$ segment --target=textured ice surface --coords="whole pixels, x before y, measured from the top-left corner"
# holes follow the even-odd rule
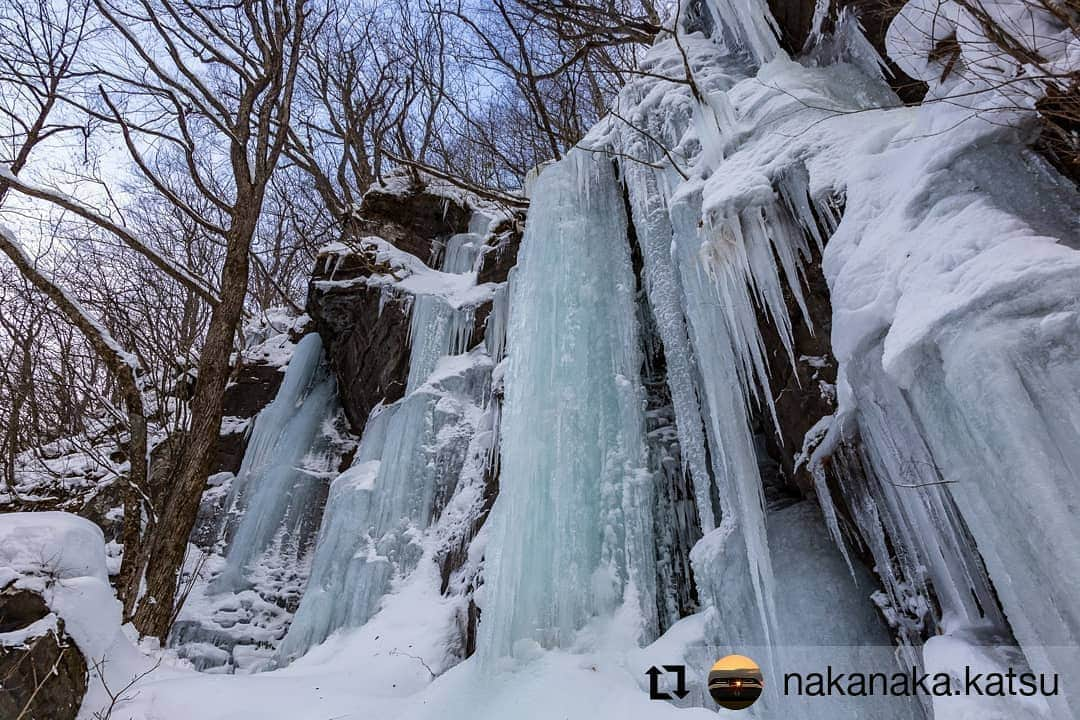
[[[337,430],[338,409],[334,381],[323,361],[320,336],[309,333],[294,348],[276,398],[254,418],[239,474],[215,478],[204,499],[223,493],[225,511],[219,521],[219,537],[211,548],[204,550],[189,544],[181,581],[185,597],[169,642],[200,669],[222,672],[259,670],[268,660],[276,644],[281,640],[306,584],[313,545],[329,480],[336,474],[341,453],[350,444]]]
[[[533,646],[568,647],[577,631],[594,615],[608,616],[624,604],[640,616],[640,636],[647,639],[657,631],[652,530],[652,478],[647,469],[640,356],[635,316],[635,280],[631,266],[624,205],[610,161],[590,153],[576,152],[544,170],[533,191],[534,199],[513,282],[507,343],[510,349],[502,420],[500,493],[493,511],[486,557],[479,645],[480,655],[488,660]]]
[[[235,591],[250,586],[253,563],[275,543],[286,544],[299,541],[298,532],[318,505],[315,501],[326,476],[305,467],[305,457],[320,450],[313,446],[322,426],[336,410],[333,379],[322,364],[322,344],[318,334],[308,334],[298,344],[274,401],[257,416],[227,507],[230,527],[225,528],[229,537],[225,567],[212,584],[213,592]]]
[[[405,397],[390,405],[377,407],[368,420],[352,466],[332,482],[314,555],[311,578],[294,620],[276,653],[277,663],[289,662],[340,629],[360,627],[379,611],[384,595],[400,587],[416,570],[433,564],[439,540],[458,531],[454,524],[468,522],[468,514],[474,511],[495,440],[491,427],[496,410],[491,401],[492,361],[483,344],[469,353],[464,352],[474,330],[473,306],[455,306],[444,294],[432,293],[412,297],[410,335],[410,367]],[[435,246],[432,259],[442,270],[431,270],[409,255],[414,277],[429,275],[443,279],[446,286],[474,284],[483,238],[477,232],[452,235],[443,246]],[[495,291],[495,325],[506,315],[505,292]],[[501,352],[502,340],[494,337],[485,345]]]
[[[790,290],[798,306],[799,269],[812,243],[823,244],[834,309],[833,346],[841,365],[839,417],[817,427],[815,464],[836,450],[832,465],[843,477],[845,463],[852,464],[845,489],[889,596],[885,607],[900,636],[914,637],[931,623],[959,637],[974,626],[1008,635],[994,589],[1031,665],[1075,675],[1077,588],[1068,566],[1079,554],[1074,494],[1080,431],[1072,406],[1077,396],[1077,201],[1075,191],[1020,145],[1004,115],[956,115],[947,104],[902,109],[879,78],[844,64],[810,69],[779,56],[754,71],[685,38],[682,48],[658,46],[644,64],[656,74],[680,75],[681,50],[687,52],[705,98],[700,102],[689,89],[649,77],[634,81],[620,96],[620,119],[601,124],[586,140],[593,147],[611,142],[620,152],[666,168],[629,167],[624,171],[640,239],[670,231],[704,413],[723,522],[695,548],[695,574],[705,597],[736,618],[747,609],[732,594],[747,593],[747,579],[767,579],[768,538],[754,496],[760,483],[751,467],[746,414],[770,410],[771,398],[755,313],[761,311],[787,340],[789,321],[781,292]],[[862,430],[862,452],[847,458],[836,441]],[[745,574],[731,543],[745,543],[751,569]],[[713,13],[727,38],[739,22]],[[770,594],[762,581],[753,590],[767,608]],[[833,511],[817,465],[825,510]],[[840,538],[835,512],[827,512],[834,537]],[[1059,697],[1054,713],[1071,713]],[[858,485],[869,468],[870,488]]]
[[[782,673],[821,673],[831,664],[838,672],[893,673],[898,671],[889,631],[867,596],[875,584],[870,572],[861,566],[853,573],[838,552],[825,531],[818,508],[812,502],[802,501],[769,514],[770,547],[777,588],[776,607],[778,622],[775,639],[775,660]],[[835,718],[872,718],[886,720],[920,720],[925,717],[919,697],[852,697],[836,696],[824,698],[766,695],[762,714],[769,718],[775,713],[788,713],[794,717],[828,720]]]

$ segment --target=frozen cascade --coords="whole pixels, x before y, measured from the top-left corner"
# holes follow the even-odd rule
[[[294,541],[300,524],[318,522],[310,516],[320,508],[317,498],[329,469],[320,465],[318,459],[326,449],[317,447],[322,427],[337,411],[334,381],[322,362],[322,345],[320,337],[314,333],[305,336],[297,345],[275,399],[257,416],[239,472],[231,488],[225,532],[227,547],[224,569],[210,585],[211,592],[236,591],[250,586],[253,565],[275,542],[285,544]]]
[[[442,262],[442,271],[457,274],[476,272],[476,264],[481,255],[481,250],[483,246],[483,238],[480,234],[473,232],[452,235],[447,241]],[[484,218],[486,216],[478,215],[478,217]]]
[[[608,618],[621,606],[637,618],[630,642],[654,638],[657,628],[655,574],[651,508],[653,479],[647,468],[639,343],[635,318],[635,280],[631,266],[623,201],[610,160],[577,150],[540,174],[513,282],[507,343],[510,349],[502,420],[500,493],[490,518],[478,646],[482,661],[489,661],[536,646],[570,647],[577,631],[595,617]]]
[[[759,324],[758,310],[775,326],[792,364],[795,360],[785,292],[789,293],[807,325],[812,327],[802,292],[802,265],[811,255],[811,242],[823,249],[818,217],[831,218],[827,209],[809,207],[806,178],[794,169],[776,193],[771,187],[747,207],[703,214],[701,190],[670,166],[670,157],[656,148],[656,137],[693,162],[724,162],[715,152],[740,132],[725,95],[753,70],[737,58],[700,57],[716,51],[684,38],[690,57],[711,71],[695,79],[709,96],[709,107],[680,102],[648,80],[633,83],[620,95],[621,114],[634,122],[596,130],[596,136],[611,142],[622,156],[648,160],[624,163],[622,170],[645,263],[644,278],[669,357],[676,354],[690,361],[670,368],[668,380],[679,414],[678,428],[705,525],[714,511],[719,524],[693,550],[695,578],[702,601],[712,610],[706,632],[716,654],[758,647],[757,656],[775,668],[812,667],[830,662],[889,671],[895,667],[888,633],[865,594],[861,598],[853,577],[870,586],[866,571],[850,567],[832,545],[825,527],[806,504],[766,514],[750,417],[757,412],[777,423]],[[918,718],[924,710],[913,702],[884,702],[872,710],[877,718]],[[818,704],[809,717],[832,718],[871,708],[834,701]],[[788,699],[770,694],[764,702],[772,711],[797,710],[804,716],[808,708],[788,706]],[[654,73],[670,74],[672,58],[658,51]],[[831,597],[836,593],[851,600],[840,606]],[[694,437],[704,418],[704,440]],[[709,471],[694,470],[711,457]]]
[[[1040,195],[1071,205],[1019,150],[981,151],[979,164],[959,151],[984,138],[927,132],[914,108],[902,108],[878,76],[847,62],[814,67],[791,62],[771,44],[768,11],[757,0],[689,2],[684,21],[707,34],[662,40],[618,100],[621,118],[603,121],[577,150],[538,178],[521,253],[509,287],[495,289],[484,345],[463,354],[474,333],[472,312],[428,294],[413,299],[410,373],[406,398],[372,415],[354,466],[334,483],[307,594],[280,654],[292,658],[339,628],[362,624],[378,609],[383,595],[432,555],[433,537],[454,533],[442,511],[461,487],[477,487],[493,447],[499,448],[501,490],[475,557],[484,556],[479,649],[483,661],[533,653],[536,646],[586,649],[615,635],[624,646],[652,638],[690,604],[670,593],[667,564],[695,532],[665,534],[661,516],[684,499],[655,489],[690,488],[704,535],[690,555],[710,648],[757,648],[773,669],[824,657],[824,647],[887,649],[889,657],[866,659],[888,673],[893,648],[868,596],[876,589],[858,558],[872,557],[883,591],[873,593],[908,663],[941,662],[936,632],[971,645],[1022,642],[1025,661],[1038,670],[1075,670],[1077,571],[1074,480],[1078,473],[1076,272],[1075,252],[1047,240],[1072,232],[1036,201]],[[767,508],[754,426],[779,426],[768,362],[795,362],[794,320],[813,330],[802,283],[808,262],[822,256],[833,299],[833,349],[839,364],[837,416],[819,419],[799,454],[814,479],[824,521],[806,504]],[[446,272],[475,274],[486,227],[475,217],[469,232],[453,236],[435,254]],[[635,318],[640,309],[628,236],[636,240],[653,328]],[[643,375],[642,347],[660,338],[665,372]],[[918,718],[921,707],[896,702],[875,717]],[[780,355],[767,355],[761,324],[775,326]],[[970,206],[999,220],[994,233],[976,227]],[[985,177],[1028,179],[1032,187],[988,187]],[[1045,518],[1046,533],[1032,538],[1023,532],[1033,517]],[[493,384],[505,388],[506,406],[489,405]],[[647,161],[611,163],[597,148]],[[1040,290],[1010,305],[1021,282]],[[694,85],[662,81],[691,69]],[[1053,701],[1063,716],[1072,711],[1066,696]],[[766,698],[770,710],[787,709],[784,698]],[[838,716],[825,703],[810,718]],[[857,651],[835,651],[844,665]],[[874,170],[896,167],[895,179]]]
[[[858,402],[858,421],[874,481],[865,489],[853,483],[844,489],[867,495],[857,519],[862,527],[878,528],[872,551],[892,580],[886,589],[898,596],[893,603],[901,608],[921,597],[908,584],[929,581],[941,608],[915,607],[913,616],[939,613],[938,623],[973,645],[1009,645],[1009,629],[1021,643],[1027,660],[1036,671],[1068,674],[1079,662],[1077,619],[1070,603],[1055,600],[1077,592],[1072,567],[1080,543],[1069,507],[1075,502],[1076,438],[1080,432],[1073,409],[1080,381],[1075,362],[1060,361],[1078,352],[1075,335],[1069,339],[1041,318],[1017,318],[1008,323],[996,322],[993,334],[977,325],[951,338],[920,367],[920,382],[903,391],[882,369],[880,346],[849,367]],[[1070,716],[1076,698],[1064,687],[1064,697],[1049,699],[1056,716]],[[1042,533],[1021,531],[1037,514]],[[1009,662],[1009,647],[1003,647],[997,660],[1003,666]],[[891,563],[885,538],[899,550]],[[1008,616],[1008,623],[997,608],[998,597]]]
[[[696,387],[697,370],[691,349],[682,307],[681,291],[676,270],[671,259],[672,229],[667,210],[667,198],[660,190],[660,183],[666,180],[644,164],[630,162],[624,171],[630,197],[633,219],[643,258],[646,289],[667,360],[666,372],[673,403],[683,462],[692,482],[702,532],[709,534],[716,526],[712,495],[712,480],[706,449],[705,434]],[[639,146],[635,149],[647,151],[645,147]]]
[[[1000,123],[961,122],[944,108],[900,108],[872,68],[841,63],[813,69],[779,57],[762,66],[728,74],[723,52],[706,60],[692,37],[682,38],[704,99],[649,78],[633,82],[619,99],[624,123],[607,122],[589,137],[592,147],[610,141],[620,153],[669,167],[624,168],[640,239],[667,234],[665,212],[670,216],[675,261],[700,379],[699,390],[714,464],[748,468],[747,411],[774,413],[756,314],[773,324],[791,356],[790,321],[783,293],[790,292],[797,312],[807,312],[799,295],[802,264],[817,245],[833,295],[833,346],[839,365],[840,413],[817,424],[806,445],[831,533],[840,540],[838,511],[830,504],[824,459],[890,596],[880,601],[902,640],[921,644],[920,633],[942,633],[973,645],[1021,643],[1026,660],[1040,671],[1076,674],[1077,663],[1075,479],[1077,475],[1077,273],[1075,192],[1050,172]],[[715,471],[722,510],[735,509],[752,562],[761,562],[769,545],[755,496],[761,484],[753,473]],[[744,575],[728,559],[694,569],[704,599],[723,604]],[[711,21],[696,25],[727,39],[745,31],[719,3],[709,3]],[[680,51],[660,45],[645,63],[656,74],[679,73]],[[1075,716],[1075,699],[1051,698],[1054,716]],[[708,535],[694,552],[700,562],[711,552]],[[663,139],[666,153],[650,152],[651,136]],[[1020,657],[1015,648],[1004,648],[998,660]]]
[[[408,576],[431,550],[426,534],[452,531],[434,525],[448,504],[482,483],[493,440],[490,430],[492,361],[483,347],[464,353],[474,329],[473,307],[454,308],[440,295],[414,296],[411,309],[409,378],[404,399],[375,409],[369,418],[351,468],[336,478],[331,486],[313,560],[311,578],[289,631],[277,650],[278,663],[290,661],[340,628],[360,627],[378,611],[383,596],[400,580]],[[482,248],[482,237],[474,232],[451,236],[443,248],[432,256],[447,273],[473,274]]]
[[[646,395],[646,424],[649,467],[654,479],[654,498],[653,517],[656,564],[657,607],[660,632],[665,632],[683,618],[699,610],[699,601],[689,553],[702,534],[694,488],[693,474],[686,465],[682,450],[676,410],[671,391],[670,366],[647,291],[640,282],[637,295],[639,332],[644,358],[641,376]],[[635,270],[642,278],[644,261],[631,231],[631,250]],[[706,476],[703,483],[708,490],[711,479]]]
[[[726,321],[731,313],[700,261],[703,240],[696,225],[699,215],[688,202],[671,207],[675,260],[679,268],[691,338],[700,369],[706,421],[722,515],[721,526],[702,539],[692,554],[700,589],[721,612],[720,617],[725,626],[743,628],[744,637],[729,637],[727,642],[770,646],[776,623],[773,579],[768,545],[763,492],[749,420],[736,342]],[[757,608],[756,623],[746,617],[749,601]],[[723,582],[734,577],[738,582]]]
[[[422,294],[412,299],[409,336],[411,348],[409,373],[406,394],[413,392],[421,386],[434,370],[441,357],[464,353],[473,333],[475,307],[453,307],[443,296],[435,294]],[[452,235],[443,246],[435,245],[432,262],[441,265],[441,270],[447,273],[475,275],[483,244],[482,236],[472,232]]]
[[[746,52],[758,63],[768,62],[781,52],[779,43],[777,26],[767,5],[761,0],[694,0],[681,6],[684,10],[683,22],[687,28],[705,30],[707,34],[711,34],[726,45],[733,54]]]
[[[492,308],[487,320],[487,325],[485,331],[485,345],[489,355],[498,364],[503,358],[505,349],[507,326],[509,318],[509,288],[512,283],[508,282],[500,286],[494,293]]]
[[[623,171],[644,262],[645,281],[671,365],[668,378],[677,414],[677,424],[688,467],[692,475],[705,537],[693,551],[695,575],[704,603],[717,609],[716,626],[724,626],[724,644],[769,646],[770,629],[775,627],[772,577],[762,493],[747,404],[757,400],[755,380],[767,378],[747,279],[752,273],[746,254],[728,263],[730,253],[740,245],[733,235],[725,248],[699,230],[700,198],[675,196],[680,177],[671,169],[661,170],[644,163],[627,162]],[[657,106],[658,95],[646,81],[628,86],[619,98],[624,111],[656,135],[617,128],[611,140],[625,155],[659,161],[664,157],[651,137],[665,138],[671,147],[681,147],[681,135],[696,132],[705,122],[722,135],[720,115],[710,111],[704,120],[694,104],[676,104],[668,96]],[[707,53],[712,74],[698,78],[698,83],[718,97],[748,71],[743,60],[720,60],[713,46],[685,41],[693,58]],[[768,237],[759,232],[758,266],[768,268],[776,279]],[[778,278],[768,288],[770,307],[784,307]],[[720,228],[720,237],[731,233],[733,222]],[[673,69],[659,64],[653,71],[669,74]],[[661,63],[673,61],[661,55]]]
[[[444,297],[437,295],[419,295],[412,300],[409,337],[411,346],[409,374],[405,393],[412,393],[422,385],[434,370],[440,358],[446,355],[463,353],[474,328],[474,311],[472,307],[456,308],[451,306]]]
[[[353,465],[336,478],[331,485],[308,586],[290,629],[277,651],[279,657],[294,657],[325,638],[333,628],[358,624],[370,616],[372,599],[368,594],[350,591],[360,587],[359,578],[372,558],[359,552],[360,538],[357,525],[370,516],[372,492],[379,469],[389,426],[397,410],[395,406],[378,409],[367,422]]]

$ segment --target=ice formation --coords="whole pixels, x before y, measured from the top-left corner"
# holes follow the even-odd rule
[[[661,42],[646,62],[649,73],[627,86],[614,113],[581,143],[593,156],[608,147],[617,160],[644,261],[644,280],[665,348],[683,458],[694,485],[704,536],[691,554],[701,600],[717,611],[710,637],[721,647],[755,642],[774,647],[780,663],[791,659],[783,644],[805,642],[780,629],[775,603],[800,588],[778,586],[750,424],[754,416],[775,417],[758,315],[775,326],[793,364],[789,301],[812,327],[802,294],[803,265],[821,253],[834,304],[833,347],[841,366],[839,413],[821,424],[806,450],[830,533],[847,554],[826,473],[838,481],[885,589],[884,607],[910,662],[921,663],[919,634],[932,628],[964,643],[1019,641],[1025,662],[1046,673],[1076,670],[1076,573],[1065,568],[1079,554],[1072,505],[1078,426],[1070,405],[1076,396],[1077,195],[1019,143],[1015,126],[981,118],[978,106],[902,108],[880,77],[880,65],[860,45],[824,68],[797,63],[754,41],[758,9],[740,14],[711,3],[693,20],[725,42],[718,45],[695,36]],[[545,294],[581,265],[617,231],[619,181],[605,172],[581,172],[581,153],[546,169],[538,178],[511,305],[507,394],[529,408],[556,437],[525,437],[511,399],[504,413],[502,463],[505,480],[488,542],[481,653],[506,654],[522,641],[564,646],[607,594],[579,597],[591,564],[569,561],[577,579],[554,588],[544,580],[550,552],[581,556],[570,544],[530,555],[561,531],[562,467],[582,464],[581,447],[560,440],[560,424],[600,410],[595,380],[563,401],[564,363],[589,362],[577,353],[546,361],[542,351],[573,338],[586,321],[573,310],[580,288]],[[608,334],[625,332],[610,318],[604,333],[592,332],[587,357],[605,358]],[[590,499],[578,499],[573,507],[590,509],[574,540],[600,530]],[[611,318],[618,292],[611,292],[592,312]],[[1073,712],[1068,696],[1049,699],[1053,713]],[[586,233],[592,242],[586,249],[567,245]],[[529,269],[542,256],[547,276]],[[635,470],[629,469],[620,482],[631,488]],[[535,372],[551,392],[541,398]],[[574,458],[548,468],[550,457]],[[618,452],[636,451],[620,438]],[[1035,517],[1045,532],[1029,532]]]
[[[1001,89],[989,86],[985,36],[966,37],[972,23],[954,3],[907,2],[889,34],[890,55],[907,71],[929,81],[932,103],[903,107],[882,76],[883,64],[850,15],[841,15],[828,38],[818,16],[806,56],[794,61],[779,47],[767,6],[758,0],[687,2],[677,34],[663,33],[606,118],[573,151],[529,180],[532,201],[518,262],[508,286],[476,283],[491,216],[477,211],[467,233],[451,236],[425,262],[374,237],[365,246],[402,273],[354,279],[411,298],[410,363],[406,395],[370,415],[351,466],[331,483],[306,591],[276,658],[281,665],[366,625],[370,642],[410,611],[395,608],[420,596],[433,616],[433,667],[442,672],[470,654],[449,642],[451,615],[480,611],[476,660],[450,671],[432,695],[460,705],[492,673],[526,662],[547,672],[572,652],[630,659],[693,634],[680,650],[705,663],[726,651],[752,648],[769,671],[830,659],[890,673],[895,662],[958,673],[965,662],[1080,676],[1080,534],[1076,521],[1080,467],[1080,254],[1080,203],[1073,189],[1023,144],[1029,102],[1001,107]],[[242,510],[219,587],[240,588],[254,558],[287,531],[290,508],[303,506],[301,464],[332,402],[332,387],[319,368],[318,338],[310,335],[297,349],[277,401],[257,419],[232,504]],[[832,350],[839,365],[835,413],[817,420],[795,448],[820,504],[766,502],[761,438],[782,426],[772,379],[779,363],[797,364],[794,329],[815,329],[804,281],[819,264],[830,289]],[[805,708],[772,694],[762,706],[807,717],[920,718],[953,705],[895,701],[871,707],[837,700]],[[1055,68],[1076,54],[1060,28],[1042,16],[1029,18],[1033,44]],[[1007,707],[1017,717],[1077,717],[1075,689],[1039,703]],[[961,67],[944,78],[933,47],[951,31],[961,44]],[[1010,27],[1025,28],[1019,3],[993,6]],[[485,496],[497,478],[498,494],[490,519],[476,533]],[[485,336],[478,338],[475,307],[490,300]],[[768,355],[762,327],[774,329],[781,351]],[[281,467],[254,480],[253,468]],[[942,28],[926,23],[941,10]]]
[[[411,304],[409,373],[405,397],[391,405],[376,407],[368,421],[351,468],[333,480],[314,556],[310,582],[290,629],[276,653],[280,663],[295,658],[339,629],[360,627],[376,613],[384,595],[424,563],[434,563],[431,535],[449,534],[453,512],[446,512],[446,523],[433,528],[446,507],[460,502],[483,481],[493,442],[491,387],[492,363],[483,345],[471,352],[464,352],[475,327],[473,306],[454,307],[444,294],[416,295]],[[431,260],[441,263],[441,275],[460,276],[464,284],[473,283],[484,238],[476,232],[451,236]]]
[[[297,345],[275,400],[256,417],[241,466],[227,502],[227,514],[236,518],[226,523],[227,545],[224,568],[211,585],[211,592],[235,591],[250,585],[255,562],[275,543],[287,546],[298,541],[300,525],[313,522],[310,515],[320,504],[315,500],[328,469],[305,462],[310,454],[317,458],[322,454],[315,441],[323,425],[335,411],[334,382],[322,362],[322,344],[318,334],[304,336]]]
[[[498,657],[536,645],[553,648],[573,643],[574,633],[595,616],[611,616],[619,606],[628,605],[638,614],[642,638],[656,635],[655,576],[652,535],[652,479],[647,469],[639,345],[634,319],[635,280],[631,266],[624,207],[610,160],[580,151],[544,171],[533,192],[535,198],[512,285],[507,342],[510,350],[501,433],[500,493],[494,508],[486,554],[479,650],[483,657]]]

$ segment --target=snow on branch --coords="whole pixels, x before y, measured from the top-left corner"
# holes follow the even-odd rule
[[[49,202],[82,218],[113,234],[134,250],[145,256],[154,266],[196,294],[212,306],[218,303],[217,293],[191,272],[155,251],[139,239],[134,233],[99,213],[68,194],[22,180],[12,173],[8,167],[0,166],[0,182],[27,196]]]

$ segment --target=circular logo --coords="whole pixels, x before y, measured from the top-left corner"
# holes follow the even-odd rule
[[[717,704],[727,709],[738,710],[751,706],[762,694],[764,682],[762,672],[756,662],[749,657],[733,654],[720,659],[712,666],[708,678],[708,687],[710,694]]]

